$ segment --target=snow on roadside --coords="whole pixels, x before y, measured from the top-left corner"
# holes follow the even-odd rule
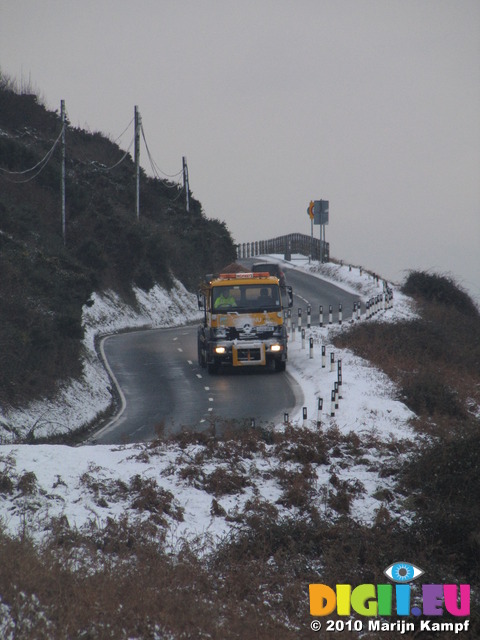
[[[109,409],[112,401],[109,378],[102,363],[99,359],[95,347],[95,338],[100,335],[104,335],[131,328],[155,328],[177,326],[198,318],[199,314],[196,296],[188,292],[180,282],[176,281],[172,290],[168,292],[157,285],[148,293],[135,288],[135,308],[127,304],[115,293],[110,291],[102,294],[94,293],[91,298],[93,304],[83,308],[84,344],[83,375],[80,380],[68,381],[61,385],[54,399],[36,401],[19,410],[10,410],[0,407],[0,442],[6,443],[20,440],[30,436],[41,438],[70,433],[92,422]]]
[[[295,465],[285,463],[269,448],[238,463],[248,479],[244,488],[233,495],[224,495],[217,500],[218,512],[212,512],[213,495],[193,481],[188,467],[197,459],[196,471],[206,477],[217,469],[228,470],[228,462],[214,456],[199,462],[200,449],[196,444],[185,448],[171,443],[156,446],[154,455],[146,445],[68,447],[64,446],[3,444],[0,448],[0,478],[10,477],[11,483],[0,496],[0,518],[7,530],[14,534],[27,524],[39,539],[46,533],[51,517],[65,518],[71,526],[79,529],[94,522],[100,524],[127,513],[132,519],[149,517],[132,506],[133,480],[152,481],[171,500],[173,516],[167,516],[167,539],[172,548],[180,540],[204,536],[214,543],[224,538],[232,529],[235,514],[242,513],[249,500],[260,499],[275,505],[281,515],[291,515],[294,510],[278,503],[283,491],[273,470],[280,468],[295,470]],[[327,510],[325,497],[331,489],[332,475],[351,486],[359,486],[351,511],[359,521],[371,523],[384,498],[392,492],[391,479],[380,477],[379,462],[400,457],[413,437],[409,422],[413,415],[395,396],[395,387],[385,375],[347,350],[333,349],[332,336],[346,328],[345,324],[307,329],[304,349],[299,333],[290,339],[288,372],[302,388],[308,420],[303,421],[303,406],[288,418],[291,425],[316,431],[318,418],[324,431],[335,430],[347,437],[352,432],[362,439],[362,453],[356,456],[341,451],[332,456],[328,465],[316,464],[317,508]],[[65,386],[53,403],[35,403],[24,412],[0,415],[0,424],[7,422],[24,434],[34,427],[36,435],[77,428],[108,407],[110,402],[109,380],[95,352],[95,336],[131,327],[157,327],[178,325],[199,316],[195,298],[178,283],[174,291],[167,293],[158,287],[148,294],[136,291],[137,309],[133,310],[112,293],[93,296],[94,305],[84,308],[85,340],[84,380]],[[302,264],[294,257],[292,264],[354,290],[364,300],[378,292],[378,283],[368,274],[350,266]],[[394,287],[394,306],[374,319],[391,322],[416,316],[410,301]],[[337,363],[340,358],[342,362],[342,398],[331,417],[331,390],[337,377]],[[327,357],[326,366],[322,368],[321,345],[326,347]],[[332,350],[335,354],[334,371],[329,367]],[[323,398],[323,411],[318,415],[318,398]],[[310,336],[314,340],[312,358],[309,349]],[[392,500],[388,507],[394,510],[396,504]],[[275,425],[279,431],[285,425]]]

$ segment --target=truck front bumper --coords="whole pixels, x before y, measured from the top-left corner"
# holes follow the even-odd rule
[[[213,345],[212,352],[212,356],[216,361],[235,366],[262,366],[266,365],[268,361],[275,360],[285,361],[287,357],[286,348],[282,341],[273,341],[249,341],[221,342]]]

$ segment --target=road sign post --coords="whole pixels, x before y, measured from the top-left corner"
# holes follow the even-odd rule
[[[311,221],[311,248],[310,257],[313,258],[313,225],[320,225],[320,262],[324,263],[325,257],[325,248],[326,244],[325,239],[325,227],[329,221],[329,200],[315,200],[310,202],[307,211]]]

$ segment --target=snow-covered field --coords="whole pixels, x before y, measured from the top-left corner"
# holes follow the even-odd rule
[[[149,485],[170,505],[160,526],[167,532],[167,541],[173,549],[178,541],[202,536],[213,544],[226,536],[234,525],[236,514],[244,512],[251,500],[261,500],[275,505],[280,515],[294,512],[295,508],[281,499],[283,488],[278,472],[295,473],[299,463],[285,460],[276,444],[265,444],[261,450],[244,455],[227,456],[221,447],[213,451],[198,443],[183,446],[179,443],[71,447],[55,445],[14,445],[14,437],[31,433],[38,437],[77,429],[108,409],[111,399],[109,378],[95,351],[95,336],[131,327],[157,327],[178,325],[198,317],[196,298],[179,285],[168,295],[157,287],[148,296],[137,291],[138,311],[126,306],[113,293],[95,297],[94,305],[84,309],[85,335],[84,380],[63,387],[54,402],[37,402],[20,412],[0,412],[0,432],[4,443],[0,448],[0,480],[8,478],[5,491],[0,489],[0,519],[12,534],[27,526],[40,540],[47,530],[52,517],[67,519],[70,527],[80,528],[128,514],[131,520],[149,518],[152,513],[138,507],[138,492]],[[305,401],[287,420],[294,429],[318,430],[318,419],[324,432],[359,435],[363,443],[355,454],[341,443],[327,464],[313,464],[316,492],[312,498],[320,512],[330,515],[326,497],[332,489],[332,476],[354,490],[355,496],[350,513],[361,522],[371,522],[380,506],[395,510],[395,499],[384,500],[391,493],[390,478],[380,474],[380,464],[404,455],[414,437],[409,422],[414,415],[395,397],[395,388],[386,376],[347,350],[332,349],[332,336],[346,327],[346,323],[321,327],[313,326],[307,330],[304,347],[299,333],[290,339],[288,371],[302,387]],[[311,272],[356,293],[364,301],[382,291],[383,284],[358,268],[334,264],[311,264],[294,256],[291,266]],[[409,300],[390,284],[394,291],[393,307],[377,314],[374,319],[392,322],[415,315]],[[218,469],[237,478],[242,473],[246,481],[236,491],[219,495],[208,489],[209,482]],[[342,368],[341,397],[335,415],[331,416],[331,391],[337,378],[338,359]],[[321,345],[326,347],[326,366],[322,368]],[[323,411],[318,413],[318,398],[323,398]],[[334,371],[330,365],[330,354],[335,353]],[[286,427],[280,423],[274,428],[280,432]],[[313,340],[313,353],[309,347],[311,336]]]

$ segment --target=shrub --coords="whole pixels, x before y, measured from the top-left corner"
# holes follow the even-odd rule
[[[441,438],[422,448],[412,461],[406,465],[401,475],[401,486],[407,495],[412,495],[417,515],[411,531],[424,547],[442,557],[447,549],[449,558],[456,570],[473,579],[477,577],[480,569],[480,491],[480,438],[473,423],[473,435],[465,435],[456,439],[448,440]]]
[[[458,394],[455,390],[445,384],[438,376],[430,372],[416,376],[405,383],[401,391],[401,395],[410,409],[421,416],[425,414],[432,416],[439,414],[462,419],[466,418],[466,413],[459,399]]]
[[[408,276],[402,288],[403,292],[408,295],[417,296],[429,302],[436,302],[446,306],[454,307],[463,314],[473,316],[479,316],[479,311],[472,299],[454,280],[446,276],[439,275],[426,272],[412,271]]]

